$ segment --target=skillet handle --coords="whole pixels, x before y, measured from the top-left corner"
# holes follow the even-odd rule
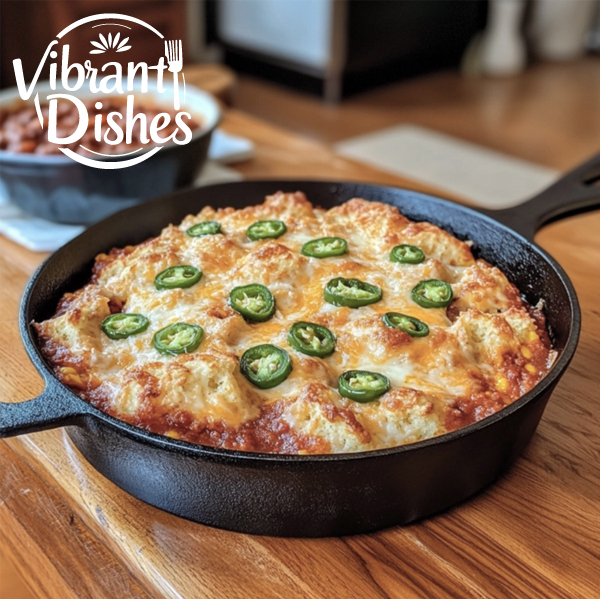
[[[535,233],[546,224],[566,217],[600,208],[600,152],[583,164],[575,168],[539,194],[517,206],[501,210],[478,209],[482,212],[506,225],[519,233],[529,240],[533,240]]]
[[[69,392],[57,385],[48,384],[41,395],[31,400],[15,403],[8,403],[0,402],[0,438],[9,437],[63,426],[72,424],[81,416],[89,413],[89,408],[85,402],[75,397]]]

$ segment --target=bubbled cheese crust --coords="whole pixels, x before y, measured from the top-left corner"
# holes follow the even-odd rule
[[[501,271],[482,260],[475,260],[468,245],[432,224],[411,222],[390,205],[355,198],[328,211],[313,207],[303,194],[278,192],[260,205],[239,210],[206,208],[146,242],[98,256],[90,284],[62,299],[54,317],[36,325],[43,351],[59,379],[86,400],[114,416],[154,432],[197,443],[249,451],[316,454],[363,451],[396,446],[436,436],[484,418],[521,397],[545,375],[554,360],[541,312],[529,308]],[[239,372],[240,357],[249,347],[270,342],[288,351],[294,367],[287,381],[267,391],[256,388]],[[276,299],[277,312],[268,322],[249,324],[227,304],[232,287],[253,283],[266,284]],[[329,280],[337,276],[360,279],[383,289],[382,301],[356,309],[333,306],[325,302],[322,291]],[[297,320],[325,324],[337,337],[336,352],[326,358],[309,357],[294,350],[286,341],[287,332]],[[342,397],[336,389],[339,375],[354,368],[386,374],[391,383],[391,390],[376,401],[363,404]],[[152,337],[159,330],[177,321],[202,325],[206,334],[197,351],[173,357],[162,356],[153,348]],[[147,331],[121,340],[110,340],[101,330],[102,319],[115,312],[142,313],[151,321]],[[424,309],[411,300],[411,289],[421,281],[436,278],[452,285],[454,300],[448,308]],[[193,265],[203,271],[202,281],[188,289],[156,290],[154,277],[169,266]],[[327,235],[347,239],[348,254],[319,260],[300,254],[303,243]],[[391,311],[412,315],[430,325],[429,336],[418,338],[385,326],[380,316]],[[286,222],[287,232],[279,238],[250,242],[245,230],[257,220],[278,219]],[[416,265],[389,262],[390,250],[398,244],[413,244],[425,251],[426,261]],[[205,219],[221,222],[223,234],[191,237],[184,231]]]

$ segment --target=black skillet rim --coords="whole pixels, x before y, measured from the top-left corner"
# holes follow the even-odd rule
[[[290,178],[273,180],[254,179],[210,185],[206,189],[218,186],[238,186],[246,183],[279,185],[292,185],[320,184],[326,186],[371,186],[392,191],[399,190],[413,195],[430,203],[441,205],[467,214],[497,228],[531,246],[557,273],[567,291],[571,312],[571,320],[568,338],[554,365],[544,378],[526,394],[514,402],[490,416],[454,431],[421,441],[394,447],[360,452],[316,455],[279,454],[234,450],[196,444],[152,433],[118,419],[96,408],[81,398],[58,380],[49,367],[37,346],[33,329],[27,319],[32,293],[39,277],[48,264],[55,258],[56,252],[47,258],[38,268],[29,281],[23,294],[19,310],[19,329],[28,356],[45,381],[46,390],[51,386],[58,386],[83,405],[81,413],[75,413],[76,418],[92,417],[100,420],[132,439],[164,449],[189,456],[225,462],[242,460],[269,463],[314,463],[370,459],[415,451],[445,443],[449,443],[483,429],[512,414],[528,403],[537,399],[560,378],[572,359],[578,345],[581,323],[581,314],[576,292],[568,276],[558,262],[534,242],[529,240],[506,225],[473,208],[413,190],[356,181],[334,181],[322,179],[299,180]],[[107,221],[117,218],[126,218],[128,212],[134,212],[142,207],[149,208],[176,196],[191,192],[189,188],[148,202],[128,208],[110,216],[89,228],[59,250],[64,250],[82,236],[90,235],[95,228],[104,228]]]

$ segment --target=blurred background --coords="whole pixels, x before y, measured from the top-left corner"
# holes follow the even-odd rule
[[[185,80],[215,94],[229,115],[243,114],[270,123],[282,137],[289,132],[323,145],[338,155],[429,184],[455,197],[496,207],[517,203],[552,181],[558,174],[600,150],[600,0],[30,0],[0,0],[0,88],[16,85],[12,61],[21,57],[26,80],[31,80],[47,45],[62,28],[85,16],[100,13],[121,13],[144,20],[170,39],[183,39]],[[26,567],[0,555],[0,597],[31,597],[26,583]],[[157,38],[143,28],[134,28],[125,62],[146,60]],[[71,60],[82,62],[88,58],[89,38],[74,31],[71,38]],[[255,141],[237,154],[237,162],[252,161]],[[40,79],[48,78],[47,66]]]
[[[28,0],[1,0],[1,88],[15,86],[13,58],[22,58],[26,79],[31,79],[48,43],[64,26],[93,13],[116,12],[138,17],[162,32],[167,39],[183,39],[186,80],[213,93],[226,105],[328,145],[344,156],[429,183],[473,202],[487,195],[491,206],[514,203],[544,186],[561,172],[597,151],[600,132],[600,0]],[[140,26],[131,30],[131,49],[122,62],[144,60],[158,39]],[[87,32],[76,29],[70,35],[72,61],[89,59]],[[447,168],[456,142],[462,162]],[[481,157],[489,159],[487,164],[466,164]],[[464,186],[458,179],[475,178]],[[504,161],[508,156],[528,162]]]
[[[187,81],[211,88],[228,104],[327,143],[404,122],[426,126],[560,169],[578,161],[593,149],[590,142],[598,136],[600,13],[598,0],[87,0],[1,0],[1,88],[14,86],[13,58],[22,58],[26,77],[31,78],[46,47],[60,29],[82,17],[103,12],[118,12],[144,19],[170,39],[183,39]],[[123,61],[144,59],[153,34],[141,27],[132,38],[132,49]],[[75,35],[71,42],[73,59],[84,61],[90,42]],[[551,145],[564,146],[555,156]],[[191,65],[202,65],[204,69],[190,70]]]

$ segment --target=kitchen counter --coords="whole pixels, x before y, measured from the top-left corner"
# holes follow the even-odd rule
[[[581,342],[572,364],[557,387],[533,439],[523,455],[501,480],[464,504],[422,522],[366,535],[323,539],[281,539],[237,534],[188,522],[147,505],[122,491],[95,471],[74,448],[65,432],[59,429],[0,441],[0,550],[18,565],[32,590],[41,597],[448,597],[595,597],[600,590],[600,326],[598,299],[600,286],[600,211],[554,223],[539,233],[535,240],[559,261],[573,281],[581,303],[583,318]],[[295,177],[361,180],[436,191],[336,156],[328,148],[231,109],[222,125],[226,131],[252,139],[256,145],[256,159],[235,166],[247,178]],[[30,252],[0,237],[0,365],[0,399],[17,402],[40,394],[44,384],[25,354],[18,331],[17,316],[22,289],[45,255]]]

